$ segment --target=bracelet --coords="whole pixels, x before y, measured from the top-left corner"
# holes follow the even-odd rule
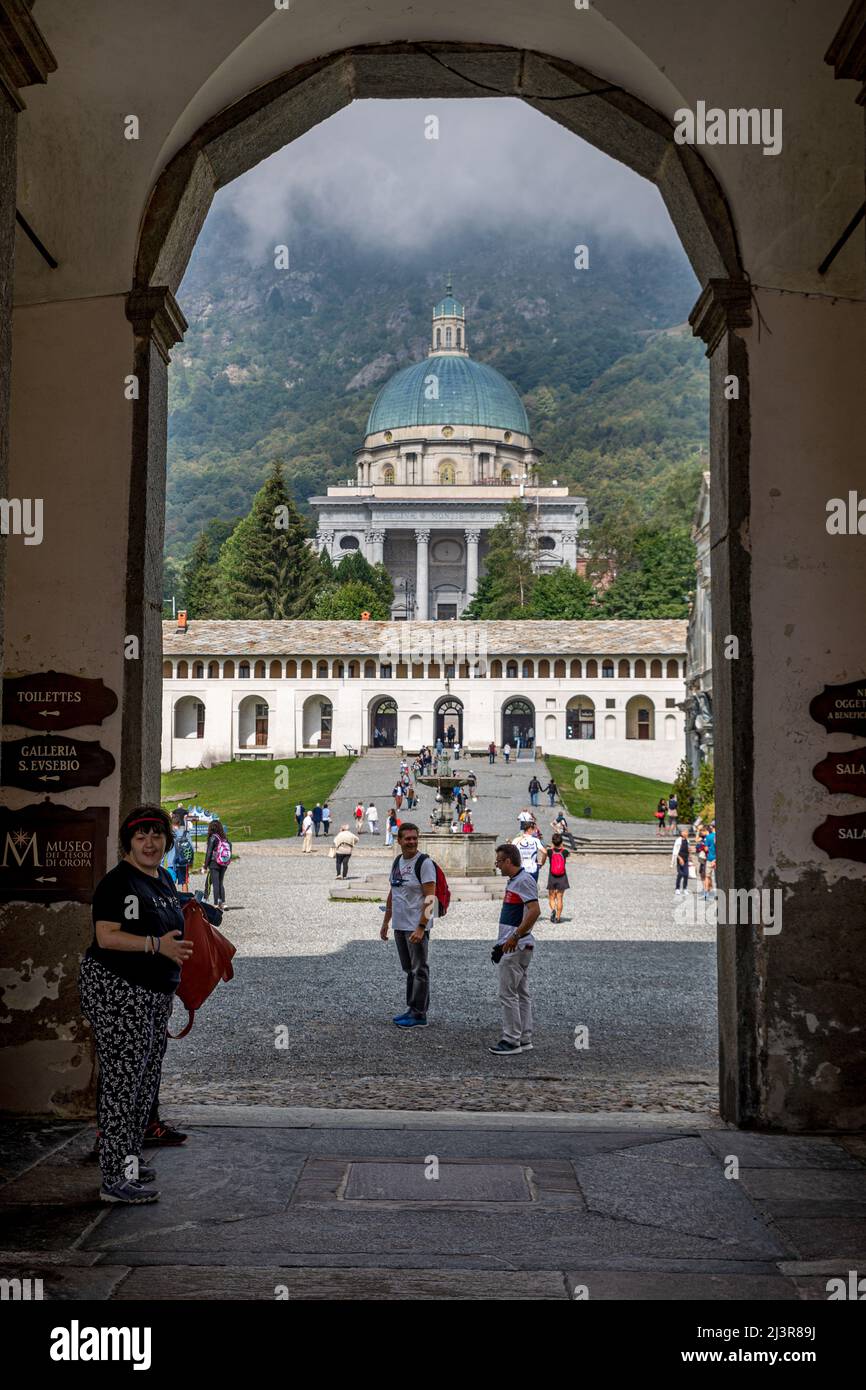
[[[150,942],[150,950],[152,953],[152,937],[146,935],[144,942],[144,951],[146,955],[148,952],[148,942]]]
[[[160,954],[161,940],[160,936],[155,938],[156,944],[156,954]]]

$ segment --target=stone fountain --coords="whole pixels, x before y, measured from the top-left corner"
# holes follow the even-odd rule
[[[449,755],[444,751],[438,756],[436,773],[429,776],[418,776],[417,782],[436,789],[437,797],[434,808],[432,829],[419,829],[419,848],[436,860],[448,877],[459,877],[491,876],[494,872],[496,835],[474,831],[470,834],[451,832],[450,828],[454,815],[454,796],[458,787],[468,785],[468,776],[452,772]]]

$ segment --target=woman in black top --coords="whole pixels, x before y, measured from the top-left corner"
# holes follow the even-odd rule
[[[96,887],[92,907],[94,938],[82,961],[79,978],[82,1011],[93,1027],[100,1069],[98,1094],[99,1156],[102,1173],[101,1200],[131,1204],[157,1201],[159,1194],[152,1184],[156,1175],[140,1161],[143,1136],[158,1086],[172,1004],[183,964],[192,953],[193,945],[183,940],[184,918],[175,886],[160,862],[173,840],[170,819],[159,806],[145,805],[130,812],[120,826],[121,860]]]

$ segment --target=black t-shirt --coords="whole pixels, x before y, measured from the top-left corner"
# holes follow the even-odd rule
[[[139,936],[161,937],[172,931],[184,929],[183,911],[174,885],[166,870],[160,866],[156,878],[139,871],[123,859],[99,883],[94,893],[92,908],[93,922],[104,921],[120,924],[121,930]],[[180,981],[180,966],[166,955],[105,949],[99,946],[95,936],[86,954],[133,985],[161,993],[174,993]],[[128,915],[131,903],[135,899],[138,917]]]

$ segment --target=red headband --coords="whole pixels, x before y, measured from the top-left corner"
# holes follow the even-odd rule
[[[127,822],[127,829],[131,828],[136,825],[147,824],[158,825],[164,832],[165,828],[164,822],[158,816],[151,816],[147,817],[143,817]]]

